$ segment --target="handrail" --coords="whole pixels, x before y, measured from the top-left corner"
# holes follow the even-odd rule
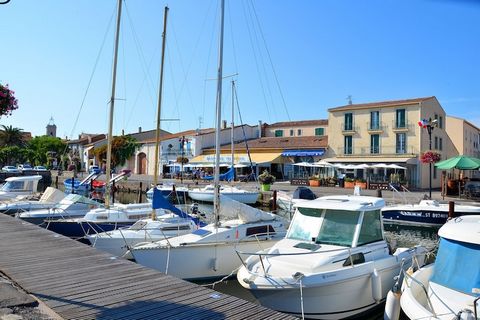
[[[417,284],[422,288],[424,293],[425,293],[426,298],[429,305],[429,307],[432,313],[435,318],[437,317],[433,307],[433,305],[428,295],[428,291],[422,283],[418,280],[413,277],[405,271],[403,271],[404,275],[405,276],[409,279]],[[407,283],[409,282],[406,282],[407,286],[412,287]]]

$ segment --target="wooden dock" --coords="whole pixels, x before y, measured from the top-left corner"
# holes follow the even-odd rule
[[[15,218],[0,214],[0,271],[28,293],[36,297],[60,318],[67,319],[295,319],[288,315],[273,311],[258,305],[181,280],[141,266],[129,261],[117,258],[65,237]]]

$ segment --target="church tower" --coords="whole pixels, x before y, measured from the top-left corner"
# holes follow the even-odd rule
[[[56,130],[57,128],[55,124],[54,125],[54,121],[53,117],[51,117],[49,122],[47,126],[46,127],[46,135],[54,137],[56,137]]]

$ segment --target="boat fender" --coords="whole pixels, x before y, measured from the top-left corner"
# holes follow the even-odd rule
[[[385,307],[384,318],[384,320],[398,320],[400,315],[400,310],[401,308],[400,303],[401,293],[394,292],[390,290],[387,295]]]
[[[381,277],[377,271],[378,270],[374,269],[371,276],[372,292],[372,296],[374,300],[378,303],[382,300],[382,290]]]
[[[475,320],[476,318],[474,314],[471,310],[467,309],[463,309],[456,315],[454,319],[457,320]]]

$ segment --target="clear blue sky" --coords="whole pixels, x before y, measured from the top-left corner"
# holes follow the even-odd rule
[[[346,104],[348,94],[357,103],[431,96],[436,96],[448,114],[466,119],[480,127],[480,3],[475,1],[384,1],[370,1],[226,0],[224,75],[237,74],[238,99],[244,123],[250,123],[327,118],[327,109]],[[16,93],[20,106],[11,117],[0,117],[0,124],[12,125],[37,135],[45,134],[45,127],[53,115],[59,137],[76,137],[80,132],[99,133],[107,131],[108,102],[110,94],[116,0],[91,0],[73,1],[51,0],[12,0],[6,5],[0,5],[0,82],[9,84]],[[217,54],[219,0],[175,0],[169,3],[170,11],[168,23],[162,118],[181,119],[161,124],[164,129],[173,132],[197,128],[202,117],[202,127],[214,127]],[[149,0],[126,0],[122,18],[114,129],[115,133],[154,129],[155,123],[164,7],[168,2]],[[223,118],[230,122],[230,78],[224,81]],[[94,68],[93,78],[87,92],[87,87]]]

